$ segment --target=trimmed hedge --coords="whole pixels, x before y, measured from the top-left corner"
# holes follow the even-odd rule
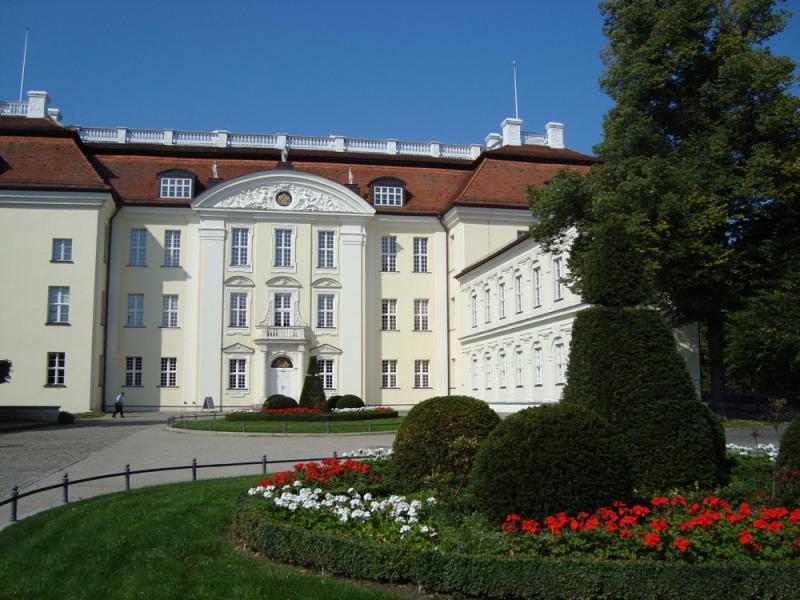
[[[390,411],[382,411],[365,413],[361,412],[353,413],[322,413],[317,415],[301,414],[287,414],[283,413],[273,414],[264,414],[256,412],[230,413],[225,415],[225,421],[297,421],[314,422],[337,421],[356,421],[395,418],[400,415],[396,410]]]
[[[64,411],[59,411],[57,418],[57,423],[62,425],[71,424],[75,421],[75,416],[71,413]]]
[[[478,450],[470,477],[470,484],[477,506],[492,521],[502,521],[511,513],[539,519],[561,511],[572,514],[608,505],[615,500],[625,500],[631,497],[633,489],[627,452],[619,434],[606,420],[582,406],[555,405],[528,409],[515,413],[499,423]]]
[[[777,467],[782,467],[786,466],[790,469],[800,468],[800,413],[792,421],[782,436],[780,442],[780,450],[777,462]]]
[[[262,407],[264,409],[278,409],[297,408],[298,404],[295,400],[287,396],[280,394],[273,394],[267,398]]]
[[[335,408],[339,409],[348,408],[360,408],[365,406],[365,405],[362,399],[356,395],[350,394],[345,394],[339,398]]]
[[[457,476],[463,479],[469,471],[479,445],[489,434],[500,420],[496,413],[483,401],[467,396],[441,396],[428,399],[414,406],[398,429],[393,447],[394,451],[393,464],[397,478],[410,490],[422,487],[428,478],[436,477],[445,478]]]
[[[714,563],[692,564],[646,561],[584,561],[559,559],[471,556],[383,544],[362,539],[335,536],[269,520],[245,501],[241,501],[233,523],[237,535],[250,547],[272,559],[301,566],[323,569],[342,576],[389,582],[414,582],[429,592],[495,599],[540,599],[613,598],[675,600],[698,598],[709,600],[752,599],[796,599],[800,583],[800,571],[796,563],[782,564]]]
[[[563,404],[583,405],[597,412],[621,432],[629,449],[635,484],[642,490],[664,490],[695,485],[710,488],[725,482],[727,475],[724,432],[716,416],[700,403],[682,358],[678,353],[672,332],[656,311],[638,309],[595,307],[579,312],[574,322],[568,372],[568,381],[563,394]]]
[[[332,395],[326,402],[326,411],[329,412],[337,408],[338,401],[343,397],[339,395]]]
[[[310,408],[324,409],[326,405],[326,399],[321,379],[317,372],[317,357],[312,355],[309,360],[307,371],[304,381],[299,401],[299,406]]]

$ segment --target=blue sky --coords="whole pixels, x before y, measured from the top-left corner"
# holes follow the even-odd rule
[[[611,102],[599,92],[597,81],[602,69],[599,54],[605,43],[596,2],[577,0],[393,2],[307,1],[214,2],[165,0],[27,2],[5,2],[0,23],[0,99],[17,99],[25,29],[31,29],[25,89],[46,89],[68,124],[204,130],[346,136],[476,144],[514,112],[511,61],[518,60],[520,113],[524,130],[543,131],[546,121],[563,121],[567,146],[587,153],[600,140],[602,119]],[[772,42],[773,51],[800,61],[800,16],[794,16],[785,32]],[[791,0],[783,6],[800,13],[800,0]]]

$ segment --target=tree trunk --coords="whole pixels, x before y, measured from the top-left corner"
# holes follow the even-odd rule
[[[726,418],[725,409],[724,353],[724,317],[718,313],[707,317],[707,329],[709,356],[709,364],[711,389],[710,404],[711,408],[722,418]]]

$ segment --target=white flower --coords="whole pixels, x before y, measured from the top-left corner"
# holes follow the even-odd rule
[[[429,532],[429,528],[427,526],[424,526],[420,527],[420,532],[423,533],[427,533]]]

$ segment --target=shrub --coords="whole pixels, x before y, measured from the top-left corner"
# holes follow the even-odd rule
[[[457,489],[462,485],[470,469],[479,444],[486,438],[499,421],[497,414],[483,401],[467,396],[442,396],[428,399],[412,408],[398,430],[394,444],[394,466],[397,478],[409,489],[417,489],[433,479],[455,478]]]
[[[59,411],[57,418],[57,424],[64,425],[71,424],[75,421],[75,416],[71,413],[64,411]]]
[[[335,408],[339,409],[348,408],[360,408],[365,406],[363,400],[357,396],[352,394],[347,394],[342,396],[341,396],[337,403]]]
[[[326,404],[326,409],[325,407],[326,412],[330,412],[337,408],[338,401],[343,397],[339,395],[334,395],[327,399]]]
[[[490,519],[501,520],[511,513],[537,518],[560,511],[571,512],[588,511],[616,500],[630,497],[632,485],[627,454],[618,432],[604,419],[592,411],[580,406],[555,405],[538,408],[530,408],[509,416],[494,429],[478,451],[470,477],[470,487],[478,507]]]
[[[778,468],[786,467],[789,469],[800,469],[800,413],[792,421],[782,436],[780,442],[780,450],[777,461]]]
[[[649,490],[661,490],[698,484],[711,488],[725,481],[726,470],[724,433],[718,419],[698,401],[696,391],[676,346],[673,335],[658,313],[648,310],[624,308],[596,307],[579,312],[574,322],[567,383],[563,395],[563,403],[587,406],[609,421],[622,434],[630,453],[635,486]]]
[[[315,408],[322,410],[326,407],[326,399],[321,379],[317,373],[317,356],[311,356],[309,362],[308,367],[300,397],[299,405],[302,407]]]
[[[298,407],[298,403],[293,399],[287,396],[280,394],[273,394],[267,398],[263,405],[263,409],[281,409],[294,408]]]

